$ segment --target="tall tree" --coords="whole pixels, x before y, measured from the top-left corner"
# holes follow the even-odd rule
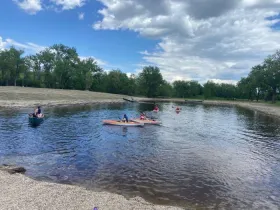
[[[8,66],[10,70],[11,77],[12,77],[14,82],[14,86],[18,85],[17,84],[17,81],[20,73],[23,68],[24,63],[24,59],[22,58],[22,54],[25,52],[22,50],[17,50],[16,48],[12,47],[11,47],[8,52],[9,56],[8,62]]]
[[[109,93],[124,94],[129,94],[130,90],[129,89],[129,85],[130,81],[127,75],[128,74],[123,73],[119,70],[113,70],[109,72],[107,76],[107,90]]]
[[[265,59],[263,67],[264,67],[264,80],[265,84],[269,87],[269,91],[271,92],[272,96],[272,102],[275,103],[277,95],[278,90],[279,92],[280,84],[280,51],[278,51],[270,57],[269,55],[267,59]]]
[[[158,67],[148,66],[149,67],[144,67],[143,71],[140,73],[138,78],[139,82],[139,88],[141,89],[141,93],[147,96],[148,97],[153,97],[157,96],[159,87],[163,84],[163,78]]]
[[[79,61],[78,55],[75,48],[73,48],[60,44],[51,46],[50,49],[54,55],[54,73],[56,81],[56,87],[64,89],[64,88],[73,89],[74,87],[73,81],[74,77],[75,70],[77,69],[76,67]]]
[[[50,88],[54,87],[53,75],[52,75],[54,68],[55,63],[54,62],[54,55],[53,51],[52,51],[48,48],[42,51],[37,55],[42,66],[44,78],[43,83],[45,88]]]
[[[75,79],[74,83],[75,89],[85,90],[89,90],[91,87],[94,80],[94,75],[102,72],[103,70],[97,65],[96,61],[92,58],[88,58],[78,62],[78,65],[75,71]]]
[[[172,85],[165,80],[163,80],[163,83],[159,86],[158,91],[158,96],[165,97],[172,97],[173,93],[173,89]]]

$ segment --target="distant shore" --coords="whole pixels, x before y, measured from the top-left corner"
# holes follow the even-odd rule
[[[51,89],[37,88],[15,87],[10,87],[0,86],[0,108],[32,108],[35,106],[40,105],[44,107],[62,106],[81,105],[86,105],[108,103],[124,103],[123,97],[124,98],[132,99],[131,96],[87,91],[71,90]],[[237,106],[252,110],[257,111],[270,116],[280,118],[280,107],[269,104],[253,102],[234,101],[218,100],[204,100],[198,104],[214,105],[218,105]],[[150,98],[132,97],[135,100],[139,102],[174,102],[185,103],[185,99],[170,99]],[[190,104],[193,100],[188,100]]]
[[[219,106],[223,105],[224,106],[237,106],[241,107],[262,113],[268,115],[272,117],[280,118],[280,106],[276,106],[271,104],[267,104],[259,102],[236,101],[216,100],[193,100],[189,99],[187,103],[184,99],[157,99],[159,98],[151,99],[144,99],[143,97],[142,101],[159,102],[173,102],[177,103],[194,104],[214,105]]]

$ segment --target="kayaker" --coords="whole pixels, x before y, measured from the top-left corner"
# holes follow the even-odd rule
[[[35,110],[33,116],[36,117],[41,117],[42,113],[41,108],[39,105]]]
[[[181,109],[178,107],[177,106],[176,111],[179,111]]]
[[[159,109],[157,105],[156,104],[154,110],[158,111]]]
[[[128,118],[126,114],[124,114],[123,121],[128,123]]]
[[[146,120],[146,117],[144,113],[141,113],[140,116],[140,120]]]

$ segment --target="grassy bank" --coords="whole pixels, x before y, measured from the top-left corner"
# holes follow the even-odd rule
[[[37,105],[48,106],[52,106],[77,105],[81,105],[99,103],[117,103],[124,102],[123,97],[130,98],[130,96],[97,92],[70,90],[52,89],[36,88],[14,87],[6,87],[0,86],[0,107],[12,108],[17,107],[19,108],[24,107],[33,107]],[[186,100],[203,100],[202,104],[217,105],[235,105],[243,107],[249,109],[261,112],[274,117],[280,117],[280,101],[275,104],[271,104],[271,102],[253,102],[246,100],[223,100],[220,98],[215,100],[211,99],[204,100],[200,97],[196,97],[194,98],[189,98]],[[155,98],[133,97],[136,100],[140,101],[163,102],[185,102],[186,98],[185,99],[171,98]]]
[[[115,102],[122,102],[123,95],[112,94],[96,92],[85,91],[71,90],[51,89],[39,88],[11,87],[11,86],[6,87],[0,86],[0,106],[5,107],[28,107],[37,105],[48,106],[62,105],[81,104],[86,104],[102,102],[114,103]]]

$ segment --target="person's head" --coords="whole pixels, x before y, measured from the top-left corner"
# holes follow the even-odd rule
[[[38,110],[39,109],[42,107],[38,106]]]

